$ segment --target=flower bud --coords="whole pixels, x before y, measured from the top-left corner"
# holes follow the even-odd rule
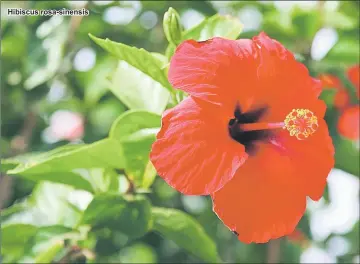
[[[165,35],[169,43],[171,43],[175,45],[177,45],[181,42],[182,38],[182,28],[180,22],[180,18],[178,14],[174,9],[170,7],[168,11],[165,13],[163,21],[163,26]]]

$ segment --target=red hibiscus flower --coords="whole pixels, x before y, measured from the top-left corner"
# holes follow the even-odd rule
[[[213,209],[220,219],[245,243],[255,242],[260,243],[292,233],[305,210],[307,195],[317,201],[322,195],[328,174],[334,163],[332,142],[325,122],[323,118],[326,107],[323,101],[318,99],[321,89],[320,82],[310,77],[307,68],[295,60],[294,56],[279,43],[262,33],[252,39],[231,40],[216,38],[201,42],[192,40],[186,41],[178,47],[171,61],[169,72],[169,80],[174,87],[188,93],[189,97],[172,109],[165,111],[162,120],[162,127],[152,148],[151,159],[160,176],[170,185],[182,193],[190,195],[211,195],[213,202]]]
[[[347,75],[349,79],[352,83],[355,86],[358,98],[360,98],[360,65],[355,65],[351,67],[347,70]]]
[[[360,117],[359,110],[360,110],[359,105],[354,105],[346,108],[341,114],[339,118],[338,123],[337,125],[339,134],[344,137],[351,140],[359,140],[359,126],[360,126],[359,122]]]
[[[337,109],[341,110],[345,108],[350,102],[350,97],[346,89],[343,85],[341,81],[338,77],[328,74],[322,74],[318,76],[322,84],[323,89],[336,89],[336,91],[334,99],[334,105]]]

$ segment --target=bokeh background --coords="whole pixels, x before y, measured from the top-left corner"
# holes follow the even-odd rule
[[[244,25],[240,38],[249,38],[263,31],[283,44],[295,54],[298,60],[306,64],[312,75],[321,79],[324,87],[322,97],[329,106],[326,117],[336,148],[336,168],[331,171],[324,197],[318,202],[309,201],[307,211],[294,235],[262,245],[241,243],[221,222],[212,211],[211,201],[208,197],[180,195],[157,177],[150,189],[143,192],[154,206],[178,209],[194,217],[214,242],[223,262],[240,263],[360,263],[359,250],[359,98],[359,1],[1,1],[1,150],[3,158],[13,158],[3,162],[0,183],[0,207],[2,211],[2,251],[5,262],[40,261],[39,256],[57,263],[77,262],[152,263],[198,263],[204,261],[167,237],[152,231],[136,239],[130,239],[120,232],[110,228],[95,232],[81,231],[82,236],[75,239],[61,231],[64,226],[74,228],[72,219],[86,208],[92,198],[92,193],[49,181],[56,173],[50,175],[7,175],[6,171],[21,162],[33,159],[23,153],[42,153],[69,144],[92,143],[107,137],[112,123],[130,107],[112,90],[107,78],[117,65],[117,59],[99,47],[89,38],[88,34],[164,54],[168,44],[163,31],[163,15],[171,7],[177,10],[185,31],[216,14],[231,15]],[[7,8],[42,9],[75,9],[84,7],[90,11],[90,15],[82,17],[7,16]],[[94,184],[100,188],[113,184],[102,179]],[[128,183],[124,177],[120,177],[120,189],[126,190]],[[116,205],[109,202],[108,211]],[[139,103],[146,95],[139,94]],[[77,158],[66,161],[76,164]],[[51,225],[53,229],[39,228]],[[17,160],[12,157],[23,155]],[[122,172],[116,171],[116,178]],[[189,243],[194,239],[188,236]],[[35,206],[38,210],[29,210]]]

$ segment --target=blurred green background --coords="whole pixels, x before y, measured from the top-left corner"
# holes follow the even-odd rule
[[[360,84],[349,77],[349,67],[359,67],[359,1],[19,1],[1,1],[1,142],[2,162],[0,184],[0,207],[2,211],[2,245],[3,262],[70,263],[100,262],[125,263],[192,263],[221,261],[235,263],[359,263],[359,140],[347,136],[346,131],[356,129],[358,114],[341,124],[343,133],[339,133],[339,119],[351,107],[358,107],[359,101],[356,91]],[[117,64],[120,56],[105,51],[89,38],[88,32],[97,37],[144,49],[152,53],[161,69],[166,68],[175,44],[169,44],[163,32],[163,15],[172,6],[179,13],[182,27],[186,31],[208,18],[218,14],[232,16],[225,19],[216,17],[203,22],[198,39],[219,35],[237,38],[240,20],[243,26],[240,38],[249,38],[263,31],[295,53],[296,58],[308,67],[312,76],[321,78],[324,85],[322,96],[328,106],[326,118],[336,149],[336,168],[330,173],[324,197],[317,203],[309,201],[307,211],[294,235],[264,244],[243,244],[225,227],[212,211],[211,201],[208,197],[180,195],[156,175],[147,157],[153,138],[138,133],[140,140],[121,141],[119,148],[124,148],[125,166],[119,166],[117,145],[108,135],[112,126],[110,137],[128,131],[158,128],[158,115],[181,99],[181,94],[172,95],[168,104],[169,93],[161,81],[157,82],[137,70],[131,62]],[[7,8],[40,9],[89,9],[90,16],[8,16]],[[154,207],[171,208],[181,211],[157,211]],[[331,83],[324,76],[333,78]],[[140,63],[151,63],[140,59]]]

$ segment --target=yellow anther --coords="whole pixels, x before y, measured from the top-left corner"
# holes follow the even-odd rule
[[[314,133],[315,133],[318,128],[318,120],[316,116],[310,110],[306,109],[293,109],[286,117],[284,121],[284,124],[283,129],[287,129],[290,133],[291,136],[296,136],[297,139],[302,140],[306,139],[307,138]]]

